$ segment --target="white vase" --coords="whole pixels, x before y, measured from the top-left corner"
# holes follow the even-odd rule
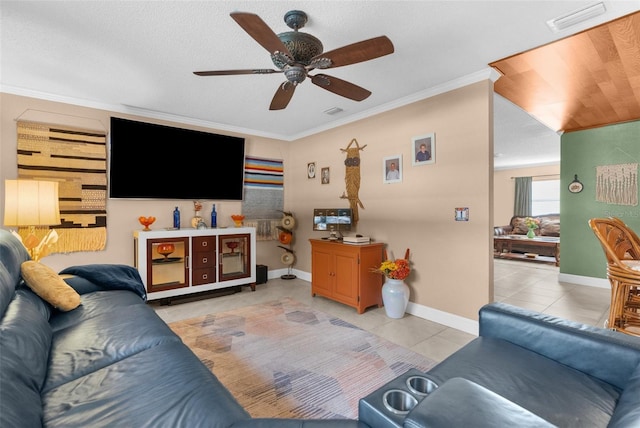
[[[410,291],[409,287],[405,284],[403,280],[386,278],[385,282],[382,287],[382,294],[385,310],[388,317],[393,318],[402,318],[406,310],[408,304]]]

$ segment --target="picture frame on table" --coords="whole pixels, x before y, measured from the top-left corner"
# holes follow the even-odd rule
[[[436,147],[435,138],[435,132],[423,135],[412,137],[411,142],[412,164],[414,166],[419,166],[433,164],[435,163],[435,151]]]
[[[392,183],[397,183],[402,182],[402,155],[399,154],[383,158],[382,168],[383,166],[383,183],[387,184]]]

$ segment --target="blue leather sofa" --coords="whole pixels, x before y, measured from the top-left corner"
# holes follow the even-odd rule
[[[426,373],[412,370],[359,401],[359,420],[253,419],[219,381],[179,339],[130,286],[137,273],[134,269],[122,278],[122,286],[76,277],[66,281],[81,294],[81,306],[68,312],[60,312],[43,301],[25,285],[20,275],[20,265],[29,258],[21,244],[8,232],[0,230],[0,427],[229,427],[233,428],[354,427],[539,427],[549,426],[572,427],[640,427],[640,339],[497,303],[485,306],[480,311],[480,336]],[[414,376],[432,380],[438,387],[427,394],[418,394],[408,389],[407,379]],[[402,408],[400,412],[390,412],[382,400],[390,388],[415,398],[392,403]],[[109,265],[93,265],[87,270],[101,273]]]
[[[412,372],[402,376],[362,399],[359,404],[359,420],[376,427],[517,427],[640,427],[640,338],[561,319],[500,303],[493,303],[480,308],[480,336],[421,376],[439,385],[425,396],[420,389],[410,388],[409,378],[418,375]],[[384,396],[391,389],[408,395],[406,400],[385,400]]]
[[[158,427],[345,427],[365,426],[354,420],[252,419],[218,380],[135,292],[112,285],[106,286],[77,277],[67,280],[81,295],[81,306],[68,312],[60,312],[39,298],[22,282],[20,265],[30,258],[21,243],[6,231],[0,229],[0,427]],[[130,278],[138,273],[131,267]],[[108,265],[93,265],[97,270]]]

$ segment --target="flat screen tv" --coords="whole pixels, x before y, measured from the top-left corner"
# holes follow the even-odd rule
[[[330,208],[328,209],[314,209],[313,224],[313,230],[318,231],[326,231],[335,232],[350,231],[352,224],[352,210],[343,208]]]
[[[109,194],[110,198],[133,199],[177,199],[200,200],[233,200],[238,201],[243,199],[244,162],[245,139],[241,138],[111,117],[110,125]]]

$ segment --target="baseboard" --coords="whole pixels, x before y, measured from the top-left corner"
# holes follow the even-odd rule
[[[409,302],[406,313],[431,321],[478,336],[479,326],[478,321],[469,319],[453,314],[441,311],[411,302]],[[288,269],[284,268],[282,269],[270,270],[268,273],[268,279],[274,279],[279,278],[283,275],[288,274]],[[297,278],[311,283],[311,273],[293,269],[291,273],[297,276]]]
[[[282,269],[268,270],[268,279],[275,279],[279,278],[283,275],[289,274],[288,268],[280,268]],[[311,274],[307,272],[301,271],[296,269],[292,269],[291,273],[295,275],[300,279],[311,283]]]
[[[479,332],[479,325],[478,321],[456,315],[418,304],[413,302],[409,302],[406,313],[431,321],[477,336]]]
[[[595,287],[600,288],[610,288],[610,283],[608,279],[591,277],[569,274],[564,273],[560,273],[557,279],[561,282],[565,282],[573,284]]]
[[[479,331],[479,325],[478,321],[456,315],[418,304],[413,302],[409,302],[406,313],[431,321],[472,334],[477,336]],[[558,281],[581,285],[602,288],[610,288],[610,282],[606,279],[559,273]],[[288,274],[288,269],[285,268],[281,269],[271,270],[267,273],[269,279],[279,278],[283,275]],[[302,280],[311,282],[311,273],[293,269],[292,273]]]

